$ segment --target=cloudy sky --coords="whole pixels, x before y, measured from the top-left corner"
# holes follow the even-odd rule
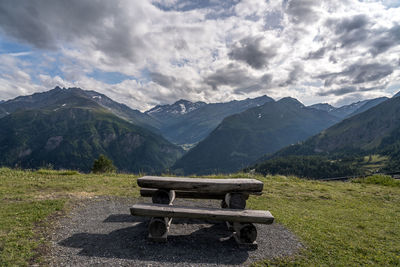
[[[363,99],[392,95],[400,89],[400,0],[371,1],[343,0],[332,1],[312,0],[230,0],[142,0],[138,1],[108,0],[1,0],[0,5],[0,100],[47,90],[58,85],[62,87],[78,87],[103,93],[136,109],[145,110],[157,104],[171,103],[182,98],[194,101],[219,102],[258,96],[266,94],[276,99],[286,96],[294,97],[306,104],[325,102],[338,106]]]

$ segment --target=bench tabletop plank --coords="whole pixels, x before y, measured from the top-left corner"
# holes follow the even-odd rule
[[[246,179],[242,178],[234,179],[219,179],[197,178],[171,177],[145,176],[144,177],[138,178],[137,182],[140,187],[151,188],[165,189],[172,190],[183,190],[200,192],[217,193],[242,192],[261,192],[263,188],[263,183],[255,179]]]
[[[213,208],[195,207],[174,206],[158,204],[136,204],[131,207],[130,211],[133,216],[161,217],[176,218],[208,219],[222,221],[249,223],[272,224],[274,220],[274,218],[269,211],[255,210],[246,210],[224,209]]]

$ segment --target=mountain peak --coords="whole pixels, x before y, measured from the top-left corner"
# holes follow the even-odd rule
[[[334,109],[336,108],[331,105],[327,103],[317,103],[319,104],[314,104],[307,107],[311,108],[324,111],[329,112],[334,111],[332,110],[336,110]]]
[[[180,99],[173,104],[173,105],[178,104],[178,105],[181,104],[192,104],[194,103],[188,100],[182,99]]]
[[[304,106],[301,102],[294,98],[290,97],[285,97],[276,102],[280,103],[299,106]]]
[[[182,115],[193,111],[206,104],[205,102],[195,102],[195,103],[188,100],[182,99],[179,100],[172,104],[162,105],[158,105],[151,109],[145,112],[147,114],[151,114],[166,113],[174,115]]]
[[[393,98],[398,97],[400,96],[400,91],[396,93],[393,97]]]

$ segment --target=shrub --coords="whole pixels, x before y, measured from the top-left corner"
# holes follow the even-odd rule
[[[357,178],[352,180],[352,182],[357,183],[371,184],[375,184],[387,186],[400,187],[400,180],[397,180],[388,175],[385,175],[377,174],[375,175],[370,176],[363,178]]]
[[[98,159],[95,160],[93,164],[92,171],[94,173],[109,173],[116,172],[116,168],[113,164],[112,160],[106,157],[105,155],[101,154]]]

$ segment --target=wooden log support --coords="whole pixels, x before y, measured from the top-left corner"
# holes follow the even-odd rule
[[[194,178],[163,177],[151,176],[143,176],[145,177],[138,178],[137,182],[140,187],[148,188],[152,188],[172,190],[193,191],[205,193],[214,193],[223,194],[235,192],[262,192],[263,187],[263,183],[255,179],[244,179],[240,178],[236,179],[216,179]]]
[[[202,199],[221,199],[221,200],[225,198],[225,194],[217,193],[207,193],[202,192],[188,191],[174,190],[175,192],[175,197],[177,198],[181,198]],[[151,188],[141,188],[140,191],[140,195],[143,197],[153,197],[153,194],[159,189]],[[261,192],[256,192],[252,194],[261,194]]]
[[[152,202],[156,204],[163,204],[172,205],[172,204],[175,199],[175,192],[174,190],[170,190],[158,189],[159,190],[155,190],[155,191],[152,195]]]
[[[233,224],[234,236],[238,244],[245,244],[243,245],[255,244],[255,243],[257,236],[257,230],[253,223],[240,223],[236,222],[234,223]]]
[[[249,196],[248,194],[238,193],[229,193],[225,195],[225,203],[229,209],[245,209],[246,205],[246,200],[247,200]]]
[[[131,207],[130,211],[133,216],[164,217],[173,218],[182,218],[205,219],[223,221],[227,221],[249,223],[253,223],[270,224],[274,222],[274,218],[269,211],[255,210],[242,210],[211,208],[174,206],[158,204],[136,204]]]
[[[153,241],[162,242],[166,242],[167,240],[168,233],[172,219],[171,218],[161,217],[152,217],[150,221],[148,228],[149,234],[149,238],[153,240]]]

